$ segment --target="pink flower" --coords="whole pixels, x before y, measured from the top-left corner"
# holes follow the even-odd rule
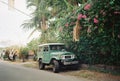
[[[86,6],[85,4],[84,10],[89,10],[91,7],[90,3],[89,5],[88,3]]]
[[[99,22],[98,19],[94,18],[94,23],[97,24]]]
[[[87,18],[87,16],[86,15],[82,15],[82,18]]]
[[[78,16],[78,20],[80,20],[82,18],[87,18],[87,16],[82,14],[79,14]]]
[[[80,20],[82,18],[82,14],[79,14],[77,19]]]
[[[67,28],[69,26],[67,22],[65,25]]]

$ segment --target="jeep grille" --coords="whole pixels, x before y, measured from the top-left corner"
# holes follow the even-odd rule
[[[65,56],[66,59],[71,58],[71,56]]]

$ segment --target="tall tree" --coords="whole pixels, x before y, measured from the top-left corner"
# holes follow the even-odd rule
[[[73,0],[75,1],[71,0],[27,0],[27,6],[28,8],[32,8],[35,10],[33,10],[31,19],[30,19],[26,21],[22,24],[23,28],[28,29],[34,29],[32,33],[31,32],[30,37],[36,30],[40,30],[42,32],[42,36],[44,37],[41,37],[45,39],[48,37],[45,37],[46,29],[47,31],[48,27],[52,27],[53,27],[53,29],[55,28],[56,31],[57,29],[57,25],[56,25],[54,21],[50,21],[50,19],[55,18],[55,22],[56,21],[60,22],[58,21],[60,18],[64,18],[64,16],[70,12],[72,12],[73,11],[75,6],[78,6],[78,3],[82,3],[78,0]],[[49,22],[49,26],[48,26],[48,22]],[[56,26],[56,27],[55,27],[53,26]],[[51,32],[50,30],[49,32]]]
[[[34,31],[36,30],[40,30],[44,31],[47,27],[47,24],[46,24],[48,12],[47,7],[44,0],[27,0],[27,7],[29,8],[33,7],[31,8],[34,8],[34,11],[32,13],[32,18],[26,21],[22,24],[23,28],[28,29],[34,29]]]

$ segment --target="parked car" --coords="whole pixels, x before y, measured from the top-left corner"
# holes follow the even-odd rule
[[[43,44],[38,46],[37,57],[37,58],[39,65],[39,69],[45,69],[45,66],[48,65],[53,65],[53,72],[57,73],[58,72],[59,72],[61,67],[65,67],[68,66],[78,69],[78,63],[79,63],[77,58],[75,54],[71,52],[66,51],[65,46],[63,43],[46,43],[48,44]]]

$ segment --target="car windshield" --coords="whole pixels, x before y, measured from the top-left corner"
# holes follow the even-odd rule
[[[50,45],[50,50],[59,51],[65,50],[65,45]]]

